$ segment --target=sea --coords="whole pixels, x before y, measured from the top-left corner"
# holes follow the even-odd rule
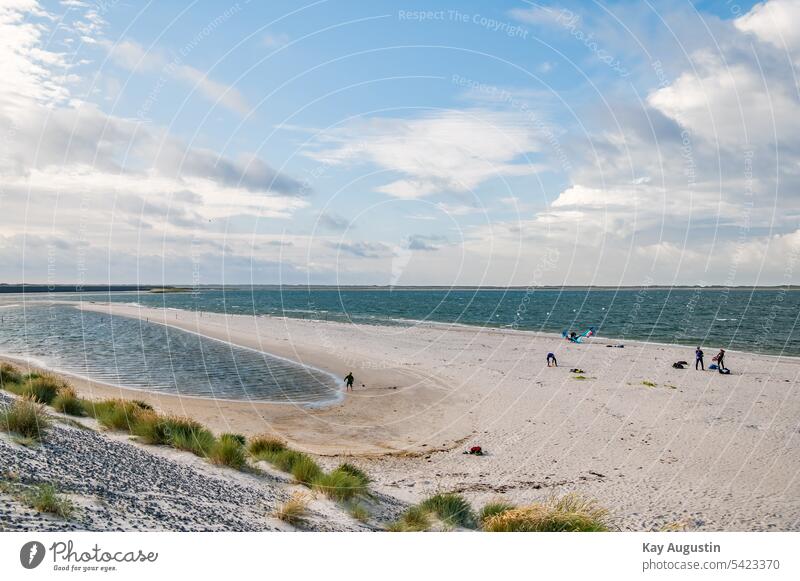
[[[800,290],[789,288],[751,289],[698,288],[580,289],[502,289],[275,287],[188,288],[185,292],[120,292],[7,294],[0,297],[0,353],[27,358],[47,367],[115,385],[190,396],[307,405],[326,404],[341,399],[341,380],[322,370],[155,323],[79,310],[61,301],[119,302],[153,307],[254,316],[278,316],[343,322],[361,325],[400,325],[451,324],[554,333],[595,329],[595,341],[617,344],[634,341],[701,346],[708,352],[721,348],[784,356],[800,356]]]

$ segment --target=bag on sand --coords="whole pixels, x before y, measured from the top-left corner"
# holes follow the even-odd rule
[[[730,370],[726,368],[723,368],[718,371],[722,374],[728,375],[729,373],[730,375]]]

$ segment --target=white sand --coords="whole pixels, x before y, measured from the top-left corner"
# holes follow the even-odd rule
[[[188,413],[217,428],[249,433],[279,431],[296,445],[320,454],[355,454],[376,480],[375,488],[411,501],[435,491],[460,490],[478,505],[495,497],[521,503],[572,490],[597,498],[617,516],[621,529],[649,530],[680,520],[691,530],[800,530],[800,401],[798,397],[799,359],[730,352],[725,360],[733,375],[672,369],[674,360],[693,361],[693,348],[626,342],[624,349],[605,347],[616,342],[601,337],[577,346],[551,335],[440,325],[405,327],[364,326],[292,319],[204,314],[113,304],[86,307],[157,321],[309,363],[342,376],[352,369],[358,389],[342,403],[325,409],[148,396],[163,409]],[[490,455],[478,458],[461,454],[470,445],[481,445]],[[561,367],[546,368],[546,352],[555,351]],[[575,366],[585,370],[586,380],[578,380],[569,370]],[[707,365],[717,347],[708,344],[705,348]],[[109,388],[96,388],[104,396]]]

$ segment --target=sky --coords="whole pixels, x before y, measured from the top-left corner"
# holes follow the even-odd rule
[[[0,0],[0,283],[444,285],[800,285],[800,113],[796,65],[800,59],[800,0],[669,2],[386,1],[146,2],[103,0]]]

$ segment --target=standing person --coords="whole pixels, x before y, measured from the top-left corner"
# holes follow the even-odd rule
[[[353,389],[354,377],[351,371],[344,378],[345,384],[346,382],[346,387],[347,391],[352,391]]]
[[[547,355],[547,366],[549,367],[553,366],[558,367],[557,362],[557,360],[554,354],[555,353],[549,352]]]
[[[719,373],[723,373],[723,370],[726,369],[724,363],[725,349],[721,348],[715,359],[717,363]]]
[[[703,352],[699,346],[698,346],[695,353],[696,357],[696,362],[695,367],[697,371],[698,368],[698,364],[700,368],[700,369],[704,371],[704,363],[703,359],[704,355]]]

